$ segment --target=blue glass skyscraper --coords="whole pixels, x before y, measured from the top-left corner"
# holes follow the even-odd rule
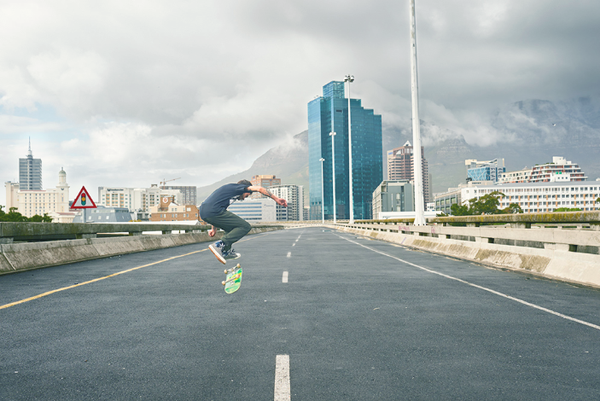
[[[323,95],[308,103],[309,182],[310,220],[320,220],[324,209],[325,219],[333,219],[333,176],[331,131],[335,132],[334,140],[335,160],[335,181],[336,219],[349,219],[349,189],[348,100],[345,96],[344,82],[332,81],[323,87]],[[382,149],[382,121],[380,115],[374,114],[374,110],[362,108],[361,99],[351,99],[351,125],[353,177],[354,219],[372,219],[372,193],[383,180]],[[326,160],[321,164],[321,158]]]

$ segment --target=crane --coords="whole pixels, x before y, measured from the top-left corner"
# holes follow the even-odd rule
[[[161,186],[161,189],[165,189],[165,184],[168,182],[180,179],[182,178],[180,177],[172,179],[166,180],[168,179],[163,178],[163,181],[160,182]]]

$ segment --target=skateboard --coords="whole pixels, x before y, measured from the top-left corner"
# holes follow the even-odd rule
[[[234,267],[229,269],[223,270],[226,275],[226,280],[222,282],[224,289],[227,294],[231,294],[235,292],[240,288],[242,280],[242,268],[239,263]]]

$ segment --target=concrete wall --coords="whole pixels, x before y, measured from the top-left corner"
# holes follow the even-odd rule
[[[65,264],[125,254],[165,248],[210,241],[214,241],[220,237],[220,232],[212,239],[206,232],[195,233],[156,235],[145,235],[104,238],[91,238],[87,239],[23,243],[0,244],[0,274],[3,274]],[[281,229],[283,227],[271,226],[253,227],[249,234],[254,234]]]
[[[568,244],[579,243],[594,246],[600,245],[600,232],[596,231],[588,232],[584,231],[552,229],[545,230],[537,229],[520,230],[516,229],[439,227],[431,226],[418,227],[410,226],[411,229],[430,230],[444,231],[445,234],[436,237],[423,235],[419,232],[402,233],[395,230],[376,231],[367,227],[361,228],[338,225],[331,227],[341,230],[422,250],[497,267],[526,271],[550,278],[597,287],[600,287],[600,255],[572,251]],[[528,241],[539,241],[546,238],[542,249],[524,246],[501,245],[487,242],[488,238],[497,238],[503,237]],[[459,240],[447,238],[451,230],[453,235],[461,235],[467,237],[475,237],[476,241]]]

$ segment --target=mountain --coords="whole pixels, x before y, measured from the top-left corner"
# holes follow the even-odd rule
[[[308,197],[308,131],[304,131],[294,136],[287,142],[271,149],[257,159],[255,161],[250,168],[242,172],[230,176],[214,184],[198,188],[198,199],[200,203],[217,188],[227,183],[236,182],[242,179],[250,180],[255,175],[275,175],[279,178],[281,178],[282,184],[293,184],[305,186],[305,197]]]
[[[422,121],[422,132],[424,143],[430,143],[425,148],[425,154],[433,180],[433,192],[442,192],[465,181],[466,177],[465,159],[490,160],[496,158],[504,158],[507,171],[514,171],[540,164],[551,162],[553,156],[561,156],[579,165],[586,174],[589,181],[600,177],[600,107],[589,98],[580,98],[571,100],[556,102],[535,99],[516,102],[500,108],[491,116],[489,133],[494,136],[495,143],[488,146],[479,146],[467,143],[462,135],[450,132],[439,135],[440,128]]]
[[[465,159],[490,160],[496,158],[504,158],[508,172],[552,161],[552,156],[561,156],[579,165],[591,181],[600,177],[600,108],[597,102],[590,98],[580,98],[571,100],[556,102],[535,99],[516,102],[500,108],[490,116],[490,126],[486,127],[493,137],[494,143],[488,146],[469,144],[462,135],[424,121],[421,124],[425,156],[429,164],[429,171],[432,176],[434,192],[442,192],[465,181],[466,176]],[[198,198],[201,202],[214,190],[225,183],[248,179],[260,174],[273,174],[282,179],[282,183],[303,185],[308,198],[308,133],[305,131],[294,136],[286,143],[271,149],[257,159],[249,169],[226,178],[214,184],[198,188]],[[412,142],[412,134],[408,128],[384,131],[383,145],[384,163],[386,151],[402,145],[408,140]]]

